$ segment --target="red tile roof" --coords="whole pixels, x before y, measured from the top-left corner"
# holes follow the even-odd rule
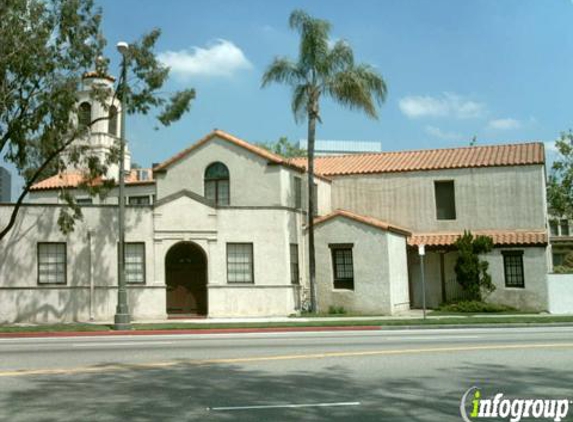
[[[368,216],[358,214],[345,210],[338,209],[328,215],[317,218],[314,221],[315,226],[337,217],[344,217],[380,229],[393,232],[407,236],[411,235],[411,231],[396,225]]]
[[[106,79],[112,82],[115,82],[116,78],[112,76],[107,74],[102,74],[96,71],[90,71],[83,74],[83,78],[86,79],[95,78],[99,78]]]
[[[75,171],[65,172],[45,179],[33,185],[30,189],[31,191],[67,188],[75,188],[85,181],[85,177],[81,172]],[[153,177],[153,173],[151,169],[132,169],[125,179],[126,185],[142,185],[155,183]],[[138,170],[146,170],[151,177],[147,180],[142,180],[138,178]],[[101,183],[102,178],[98,178],[92,183],[97,184]]]
[[[286,166],[294,169],[300,172],[304,172],[305,170],[299,166],[292,164],[285,158],[279,155],[273,153],[261,147],[249,143],[228,133],[221,130],[216,129],[204,137],[191,146],[153,168],[154,172],[164,171],[170,166],[185,157],[193,151],[216,137],[227,141],[235,145],[245,149],[267,160],[272,163]]]
[[[479,167],[510,166],[538,164],[544,164],[545,160],[544,147],[543,143],[522,143],[514,144],[467,147],[444,149],[357,154],[336,156],[323,156],[315,158],[315,173],[325,176],[399,172]],[[307,158],[301,157],[289,160],[293,164],[307,168]]]
[[[495,246],[521,245],[525,246],[530,245],[546,245],[548,242],[548,236],[546,230],[485,230],[481,231],[471,231],[475,235],[484,235],[491,236]],[[463,233],[459,232],[455,233],[414,233],[408,240],[408,245],[413,246],[423,245],[430,246],[451,246]]]

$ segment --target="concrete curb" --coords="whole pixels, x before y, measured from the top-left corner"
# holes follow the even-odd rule
[[[270,333],[293,332],[364,331],[386,331],[409,330],[456,329],[485,328],[523,328],[546,327],[573,327],[573,322],[534,323],[519,323],[440,324],[418,325],[369,325],[345,326],[289,327],[249,328],[248,327],[199,329],[141,330],[119,331],[95,331],[23,332],[0,333],[0,338],[50,338],[83,337],[124,336],[177,335],[210,334]]]

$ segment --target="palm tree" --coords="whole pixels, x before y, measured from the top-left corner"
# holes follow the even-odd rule
[[[376,70],[365,64],[355,64],[353,52],[349,45],[341,40],[331,44],[329,38],[331,26],[330,22],[312,17],[302,10],[295,10],[290,15],[289,26],[300,34],[299,58],[296,62],[288,58],[278,57],[270,64],[262,78],[262,88],[274,82],[290,85],[292,89],[292,109],[296,121],[301,123],[306,117],[308,124],[308,226],[310,307],[311,312],[316,312],[315,260],[314,239],[314,153],[316,127],[316,121],[321,122],[319,104],[322,94],[346,107],[363,111],[370,117],[377,118],[376,105],[384,102],[387,91],[385,82]]]

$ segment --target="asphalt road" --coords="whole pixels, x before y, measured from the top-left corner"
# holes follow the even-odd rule
[[[502,393],[507,397],[540,399],[565,398],[573,400],[573,328],[563,327],[509,329],[462,329],[241,334],[4,339],[0,339],[0,421],[130,421],[420,421],[460,421],[460,399],[471,386],[478,386],[484,397]],[[573,403],[570,415],[564,420],[573,420]]]

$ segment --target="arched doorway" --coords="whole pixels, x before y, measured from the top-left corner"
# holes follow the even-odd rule
[[[191,242],[179,242],[171,247],[167,253],[165,259],[167,294],[167,313],[172,315],[179,314],[207,315],[207,260],[204,251],[197,245]]]

